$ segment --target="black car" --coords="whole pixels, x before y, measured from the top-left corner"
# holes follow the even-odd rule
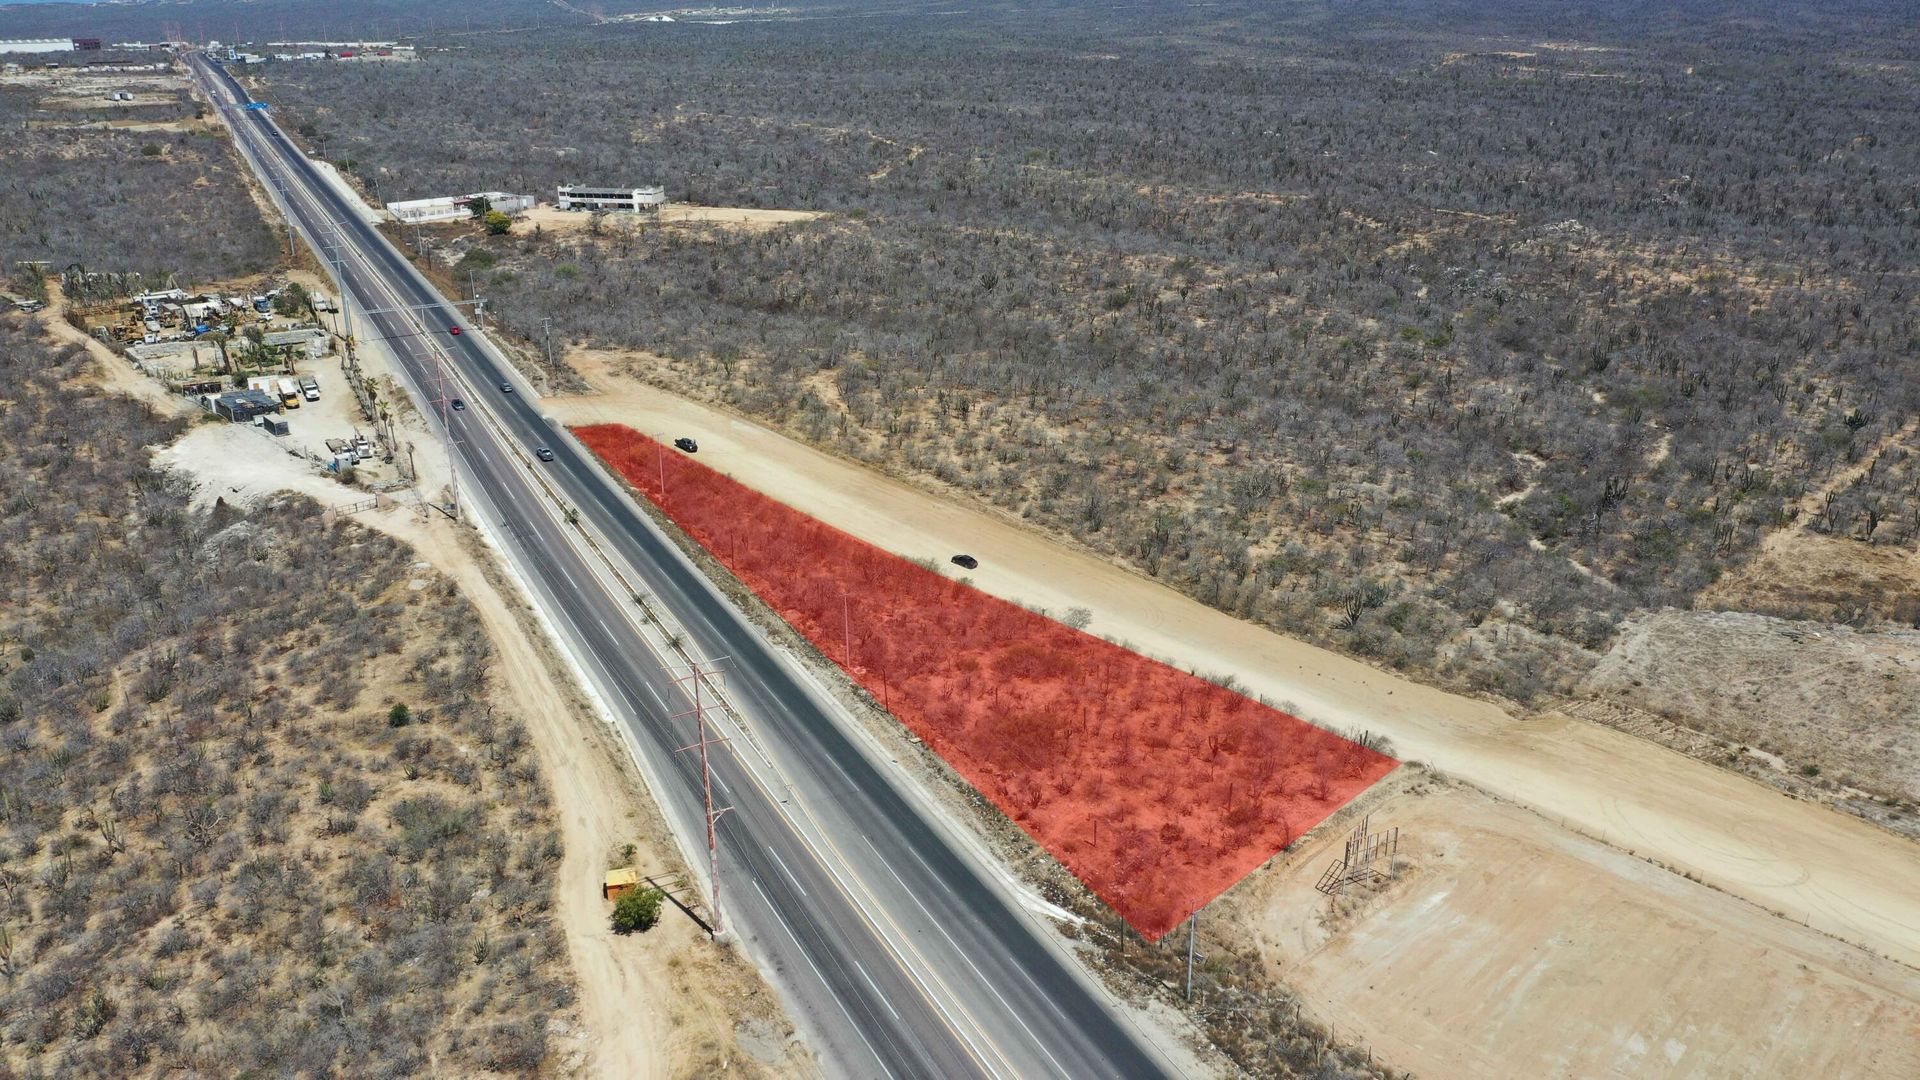
[[[550,462],[554,460],[554,453],[550,448],[543,446],[536,448],[535,455],[542,461]]]
[[[979,564],[977,559],[970,555],[964,554],[953,555],[950,561],[954,564],[969,570],[977,569]]]
[[[674,439],[674,446],[678,449],[690,454],[698,452],[698,445],[694,439],[685,437]]]
[[[452,399],[450,403],[452,410],[457,411],[464,411],[466,407],[463,399]]]
[[[502,382],[500,385],[500,389],[503,394],[510,394],[514,392],[514,389],[511,383],[507,382]]]

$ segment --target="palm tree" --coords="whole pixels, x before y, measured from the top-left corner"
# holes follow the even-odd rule
[[[229,375],[233,374],[232,364],[226,348],[228,336],[224,331],[215,330],[205,335],[205,339],[213,343],[219,351],[223,373]]]

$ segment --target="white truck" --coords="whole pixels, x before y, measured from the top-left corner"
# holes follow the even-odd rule
[[[312,376],[305,376],[300,378],[299,383],[304,399],[309,402],[317,402],[320,398],[320,390],[316,379]]]

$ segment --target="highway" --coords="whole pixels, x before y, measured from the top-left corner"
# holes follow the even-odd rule
[[[624,733],[690,864],[704,879],[707,865],[701,777],[684,657],[721,658],[730,712],[709,718],[722,742],[711,747],[720,856],[717,873],[726,928],[772,983],[828,1075],[855,1077],[1146,1077],[1176,1074],[1172,1061],[1017,898],[1012,885],[822,692],[700,573],[583,447],[541,415],[537,396],[477,333],[447,331],[469,323],[301,154],[223,69],[196,53],[189,61],[256,173],[313,249],[332,265],[337,286],[394,357],[418,406],[451,447],[465,511],[501,551],[561,646]],[[465,411],[437,410],[430,401],[465,398]],[[534,460],[535,446],[551,447],[554,461]]]

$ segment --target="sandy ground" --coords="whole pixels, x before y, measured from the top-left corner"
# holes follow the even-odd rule
[[[47,98],[40,103],[47,108],[91,109],[96,108],[131,108],[145,106],[163,106],[176,104],[179,99],[175,93],[151,91],[131,90],[129,83],[108,84],[98,92],[89,92],[93,87],[78,88],[73,92]],[[132,100],[113,101],[106,98],[110,92],[125,90],[133,93]]]
[[[1093,611],[1092,631],[1117,638],[1148,654],[1211,673],[1233,672],[1252,691],[1322,723],[1369,728],[1389,736],[1402,759],[1420,760],[1632,853],[1649,857],[1822,931],[1910,964],[1920,963],[1920,863],[1908,842],[1831,810],[1790,800],[1753,782],[1625,734],[1558,714],[1520,719],[1489,703],[1439,691],[1242,622],[1068,545],[1015,524],[988,508],[916,488],[812,450],[754,423],[607,373],[608,356],[580,351],[568,357],[591,382],[612,392],[550,401],[549,412],[569,424],[609,422],[699,438],[702,461],[870,542],[908,557],[946,558],[963,550],[981,558],[973,581],[993,594],[1058,611],[1081,605]]]
[[[785,225],[815,220],[824,214],[812,211],[741,208],[706,207],[684,204],[668,204],[656,214],[623,216],[618,220],[652,224],[713,225],[752,231],[766,230]],[[542,204],[520,215],[522,232],[536,225],[548,232],[564,233],[585,231],[594,217],[589,213],[562,211],[550,205]]]
[[[549,655],[539,631],[523,618],[526,606],[489,568],[485,551],[469,531],[404,495],[355,519],[412,545],[422,558],[454,579],[476,608],[498,652],[495,691],[499,708],[525,722],[550,784],[566,851],[557,876],[556,907],[579,988],[579,1026],[565,1025],[550,1030],[556,1054],[590,1076],[654,1078],[713,1075],[810,1075],[813,1070],[770,990],[737,954],[716,951],[692,920],[670,907],[651,933],[623,938],[612,933],[600,882],[627,843],[635,846],[633,865],[668,878],[681,870],[664,821],[645,795],[644,785],[622,747]],[[324,476],[283,441],[249,425],[202,422],[155,457],[192,475],[201,487],[196,502],[205,506],[217,498],[248,502],[291,490],[330,506],[364,502],[369,494]],[[42,325],[59,340],[83,342],[101,361],[101,382],[172,415],[203,416],[194,404],[172,393],[57,317],[42,317]],[[336,388],[351,413],[351,399],[333,362],[321,361],[323,403]],[[368,358],[369,372],[383,373],[377,359]],[[426,445],[422,463],[439,452]],[[297,422],[312,406],[288,416]]]
[[[1398,1068],[1429,1076],[1725,1077],[1920,1076],[1920,972],[1808,932],[1739,900],[1542,822],[1537,815],[1461,785],[1437,785],[1408,771],[1367,800],[1374,830],[1399,825],[1407,868],[1399,881],[1337,915],[1313,884],[1338,854],[1346,829],[1328,830],[1218,905],[1213,915],[1256,928],[1257,944],[1278,978],[1304,996],[1309,1011]]]

